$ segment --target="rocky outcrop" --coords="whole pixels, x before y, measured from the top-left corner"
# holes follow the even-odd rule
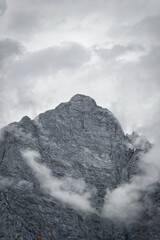
[[[102,216],[104,202],[104,198],[106,194],[106,189],[114,189],[121,184],[129,181],[131,177],[138,172],[137,162],[139,161],[139,154],[143,149],[132,144],[134,136],[125,135],[118,121],[108,109],[99,107],[93,99],[87,96],[77,94],[68,103],[62,103],[54,109],[41,114],[33,120],[26,116],[19,122],[14,122],[2,129],[0,144],[0,235],[0,239],[27,239],[52,239],[61,240],[70,239],[74,240],[79,239],[88,240],[99,239],[112,240],[110,239],[127,240],[149,240],[153,239],[158,240],[160,237],[160,231],[158,225],[159,218],[157,211],[160,199],[158,186],[151,192],[149,198],[152,204],[147,205],[148,201],[143,200],[146,205],[145,211],[137,221],[129,224],[113,219],[108,219]],[[56,196],[43,188],[32,168],[26,162],[21,153],[26,150],[39,152],[38,164],[44,165],[51,170],[51,175],[58,179],[66,179],[69,177],[78,181],[81,179],[86,183],[86,191],[91,192],[90,201],[93,211],[83,211],[83,209],[75,209],[70,205],[56,198]],[[144,147],[151,147],[147,141]]]

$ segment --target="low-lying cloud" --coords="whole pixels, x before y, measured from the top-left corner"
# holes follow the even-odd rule
[[[89,198],[91,197],[91,193],[86,190],[86,186],[84,181],[71,178],[67,177],[66,179],[65,177],[60,179],[53,176],[51,170],[46,166],[41,164],[36,160],[41,157],[40,156],[38,152],[34,151],[27,150],[22,152],[22,155],[26,162],[30,167],[39,181],[41,187],[46,193],[55,198],[75,209],[81,210],[87,212],[92,212],[93,210],[90,204]]]
[[[144,192],[150,192],[154,187],[154,185],[160,181],[160,163],[159,158],[160,154],[160,150],[158,146],[154,146],[150,151],[150,152],[142,156],[139,163],[139,167],[142,173],[133,177],[130,182],[125,184],[121,185],[112,191],[108,191],[105,198],[105,203],[103,209],[103,216],[110,219],[123,221],[126,222],[133,222],[137,220],[140,216],[144,209],[143,205],[141,200]]]
[[[103,207],[101,216],[110,219],[114,221],[118,221],[128,223],[136,222],[141,216],[141,215],[145,209],[143,202],[147,200],[148,202],[148,194],[153,190],[156,185],[156,183],[160,182],[160,160],[159,162],[160,150],[157,143],[148,153],[141,153],[139,162],[137,168],[139,170],[139,174],[133,176],[129,183],[124,183],[112,191],[107,189],[107,193],[105,197],[105,202]],[[85,183],[83,179],[76,179],[69,177],[64,177],[60,178],[54,177],[51,170],[44,164],[38,162],[38,159],[40,159],[40,154],[36,151],[30,150],[26,150],[21,152],[22,156],[27,164],[32,170],[39,182],[42,190],[46,193],[63,203],[69,206],[74,209],[83,211],[89,213],[98,212],[92,208],[90,199],[91,197],[91,193]],[[7,178],[0,178],[0,182],[1,188],[7,187],[13,184],[14,181]],[[19,187],[26,186],[32,188],[32,184],[22,180],[15,186]],[[140,137],[140,140],[144,140],[144,139]],[[137,144],[137,138],[136,141]]]

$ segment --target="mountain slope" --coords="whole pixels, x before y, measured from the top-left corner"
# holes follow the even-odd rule
[[[0,145],[0,207],[1,211],[0,218],[0,239],[73,239],[123,239],[127,240],[134,239],[154,239],[158,240],[160,236],[160,232],[158,226],[158,214],[156,210],[159,205],[158,186],[154,190],[149,196],[152,200],[152,204],[149,208],[145,206],[145,211],[140,217],[129,224],[123,221],[108,218],[103,216],[103,208],[107,189],[113,190],[119,185],[129,181],[131,177],[139,172],[137,165],[139,158],[139,154],[145,149],[137,148],[130,148],[131,137],[125,135],[118,121],[109,110],[97,106],[94,100],[89,97],[78,94],[73,97],[69,102],[60,104],[56,109],[48,111],[39,115],[36,119],[32,120],[26,116],[19,122],[12,123],[2,130]],[[147,141],[146,145],[148,149],[150,145]],[[143,204],[146,204],[143,198]]]

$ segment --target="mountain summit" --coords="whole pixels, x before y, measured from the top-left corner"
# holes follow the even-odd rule
[[[149,142],[145,139],[145,144],[134,144],[133,139],[139,139],[139,135],[125,135],[118,121],[108,109],[98,106],[92,98],[78,94],[71,98],[69,102],[60,104],[54,109],[42,113],[33,120],[26,116],[22,118],[20,122],[15,122],[10,124],[1,130],[0,151],[0,239],[4,240],[17,239],[25,240],[32,239],[45,239],[60,240],[73,239],[93,240],[102,239],[109,240],[113,239],[124,240],[149,240],[153,239],[158,240],[160,236],[160,231],[158,226],[159,218],[157,209],[159,205],[158,186],[156,185],[153,191],[148,195],[144,192],[138,199],[134,189],[128,192],[127,198],[130,195],[130,202],[125,201],[125,208],[118,209],[119,203],[123,206],[124,195],[119,191],[115,198],[111,197],[111,192],[130,182],[134,176],[141,174],[138,164],[141,155],[148,151],[151,146]],[[142,205],[142,209],[138,208]]]
[[[74,96],[73,96],[70,101],[70,104],[77,109],[84,111],[88,111],[93,109],[97,106],[95,101],[91,98],[87,96],[79,94],[78,94]]]

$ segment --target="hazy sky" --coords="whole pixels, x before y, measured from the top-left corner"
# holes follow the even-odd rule
[[[119,120],[125,131],[138,130],[143,133],[144,132],[152,136],[156,135],[159,130],[160,110],[160,33],[160,0],[154,0],[44,0],[0,0],[0,113],[0,127],[12,121],[19,121],[23,115],[27,115],[33,118],[41,112],[54,108],[60,103],[68,100],[74,95],[79,93],[91,96],[96,100],[97,104],[110,109]]]

